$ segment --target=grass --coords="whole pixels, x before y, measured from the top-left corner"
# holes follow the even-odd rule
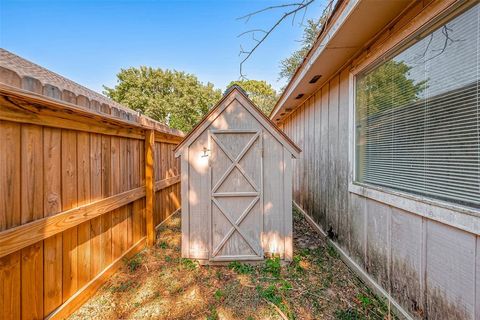
[[[128,268],[130,272],[134,272],[135,271],[141,266],[143,258],[143,254],[139,253],[131,259],[126,262]]]
[[[238,274],[251,274],[254,272],[254,268],[251,265],[243,263],[237,261],[233,261],[227,266],[231,269]]]
[[[282,319],[282,315],[290,319],[325,319],[354,320],[385,319],[389,311],[384,301],[376,297],[346,266],[339,258],[336,250],[322,239],[318,235],[299,214],[294,214],[294,260],[288,265],[283,265],[278,257],[273,257],[255,266],[236,261],[232,262],[226,266],[201,266],[194,260],[180,258],[180,218],[178,214],[166,222],[160,229],[157,245],[142,252],[126,262],[124,268],[111,277],[98,293],[73,315],[72,319],[94,318],[99,319],[140,319],[144,318],[169,319]]]

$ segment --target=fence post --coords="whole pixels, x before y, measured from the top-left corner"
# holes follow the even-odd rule
[[[155,137],[154,130],[146,130],[145,135],[145,176],[146,198],[146,225],[147,245],[152,246],[155,242],[155,229],[153,216],[154,210],[155,193],[154,186],[154,149]]]

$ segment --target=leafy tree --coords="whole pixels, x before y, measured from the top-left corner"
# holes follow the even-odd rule
[[[275,105],[277,98],[277,94],[273,87],[265,81],[253,80],[240,80],[236,81],[232,81],[228,86],[229,87],[233,85],[238,85],[244,89],[249,96],[250,99],[268,116]]]
[[[141,66],[137,68],[122,69],[117,75],[117,85],[113,88],[104,87],[104,94],[116,101],[133,109],[141,112],[154,119],[167,124],[171,127],[187,132],[196,124],[221,97],[221,91],[214,88],[212,83],[204,84],[198,80],[196,76],[179,71]]]
[[[323,19],[316,21],[312,19],[308,19],[306,24],[301,42],[301,48],[295,51],[287,58],[283,59],[280,63],[280,71],[279,75],[280,79],[286,78],[284,79],[290,80],[298,67],[299,67],[305,57],[313,45],[316,40],[319,33],[321,29]]]
[[[367,73],[363,76],[357,79],[357,95],[356,95],[358,110],[368,106],[368,114],[372,114],[384,111],[397,106],[402,106],[416,101],[427,86],[427,80],[417,82],[413,79],[409,78],[408,74],[411,67],[402,61],[389,60],[378,67]]]

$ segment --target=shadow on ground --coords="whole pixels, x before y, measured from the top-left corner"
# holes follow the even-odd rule
[[[299,213],[294,212],[294,261],[288,266],[281,266],[277,259],[269,259],[263,265],[253,266],[235,262],[223,267],[198,266],[195,261],[180,258],[180,214],[176,214],[164,223],[160,230],[156,246],[145,250],[130,260],[83,306],[72,315],[70,319],[142,319],[146,318],[161,319],[343,319],[387,319],[389,312],[384,302],[374,296],[368,289],[348,268],[339,258],[334,248],[330,246],[316,233]]]

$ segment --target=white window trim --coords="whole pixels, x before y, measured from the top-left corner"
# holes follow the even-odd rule
[[[407,211],[416,215],[437,221],[480,236],[480,210],[411,193],[403,192],[390,188],[375,186],[357,182],[355,180],[356,135],[355,128],[355,83],[357,75],[379,61],[383,56],[379,56],[371,62],[361,68],[355,68],[349,75],[349,112],[348,119],[349,123],[348,130],[349,147],[348,158],[349,165],[348,184],[348,192],[354,194],[376,201]],[[398,48],[398,43],[391,48]]]

